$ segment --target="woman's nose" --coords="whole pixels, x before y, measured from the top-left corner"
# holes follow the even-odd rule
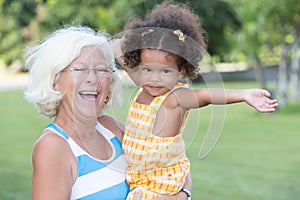
[[[97,74],[95,69],[90,69],[88,72],[86,77],[87,81],[91,82],[95,83],[93,82],[97,83],[98,79],[100,78],[98,74]]]

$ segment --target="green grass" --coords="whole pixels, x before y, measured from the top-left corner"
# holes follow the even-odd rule
[[[221,108],[211,106],[191,112],[185,133],[185,138],[187,142],[187,154],[191,161],[193,184],[193,199],[200,200],[255,200],[259,199],[266,200],[294,200],[300,198],[300,136],[299,132],[300,114],[300,104],[291,105],[272,114],[261,114],[244,104],[226,105],[226,113],[222,112],[212,113]],[[31,152],[35,141],[39,136],[44,127],[50,120],[45,118],[38,117],[36,110],[33,106],[26,102],[21,91],[0,93],[0,109],[1,113],[0,126],[0,199],[11,200],[31,199]],[[208,130],[209,124],[214,121],[223,128],[216,144],[210,153],[205,158],[199,159],[200,147]],[[127,105],[122,108],[114,108],[108,113],[121,120],[125,120]],[[245,83],[241,85],[236,84],[226,84],[226,87],[235,88],[250,87],[257,86],[252,83]],[[126,98],[133,94],[133,90],[129,89],[126,93]],[[219,122],[223,115],[225,119],[224,127]],[[212,126],[212,131],[216,127]]]
[[[31,173],[32,169],[31,164],[31,154],[33,145],[35,141],[39,136],[44,127],[47,123],[44,118],[38,118],[37,112],[34,107],[26,102],[21,91],[17,92],[8,92],[0,93],[0,108],[1,112],[0,121],[0,176],[0,199],[11,200],[18,200],[31,199]]]

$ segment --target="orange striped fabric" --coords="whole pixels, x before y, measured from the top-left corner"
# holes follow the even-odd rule
[[[159,108],[162,104],[164,100],[170,93],[170,92],[158,97],[154,98],[150,105],[140,104],[135,101],[143,89],[141,88],[137,93],[135,99],[131,101],[125,126],[125,134],[122,143],[125,156],[130,166],[126,172],[126,178],[131,190],[126,200],[132,200],[134,191],[138,189],[142,191],[142,199],[145,200],[152,199],[162,195],[172,195],[178,193],[183,186],[190,169],[190,164],[188,159],[185,154],[185,145],[182,134],[188,114],[188,111],[184,115],[184,119],[181,128],[180,133],[174,137],[159,137],[152,134],[153,127],[155,122],[156,114]],[[175,90],[178,86],[174,88]]]

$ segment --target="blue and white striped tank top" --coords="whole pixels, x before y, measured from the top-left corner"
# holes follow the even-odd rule
[[[77,161],[78,171],[78,176],[76,181],[73,186],[70,200],[94,200],[98,199],[105,200],[122,200],[126,199],[129,189],[125,179],[125,171],[128,166],[124,156],[121,144],[119,140],[112,132],[107,129],[101,124],[97,122],[96,128],[98,131],[100,133],[106,138],[113,150],[113,154],[111,158],[107,160],[102,161],[94,158],[85,151],[72,140],[59,126],[54,123],[50,123],[46,128],[51,130],[66,140],[70,146],[71,149],[74,154]]]

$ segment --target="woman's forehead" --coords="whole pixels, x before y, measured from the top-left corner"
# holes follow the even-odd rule
[[[79,63],[77,62],[85,64],[92,63],[99,63],[106,64],[107,62],[107,61],[102,51],[99,47],[95,46],[87,46],[82,48],[80,53],[79,56],[72,62]]]

